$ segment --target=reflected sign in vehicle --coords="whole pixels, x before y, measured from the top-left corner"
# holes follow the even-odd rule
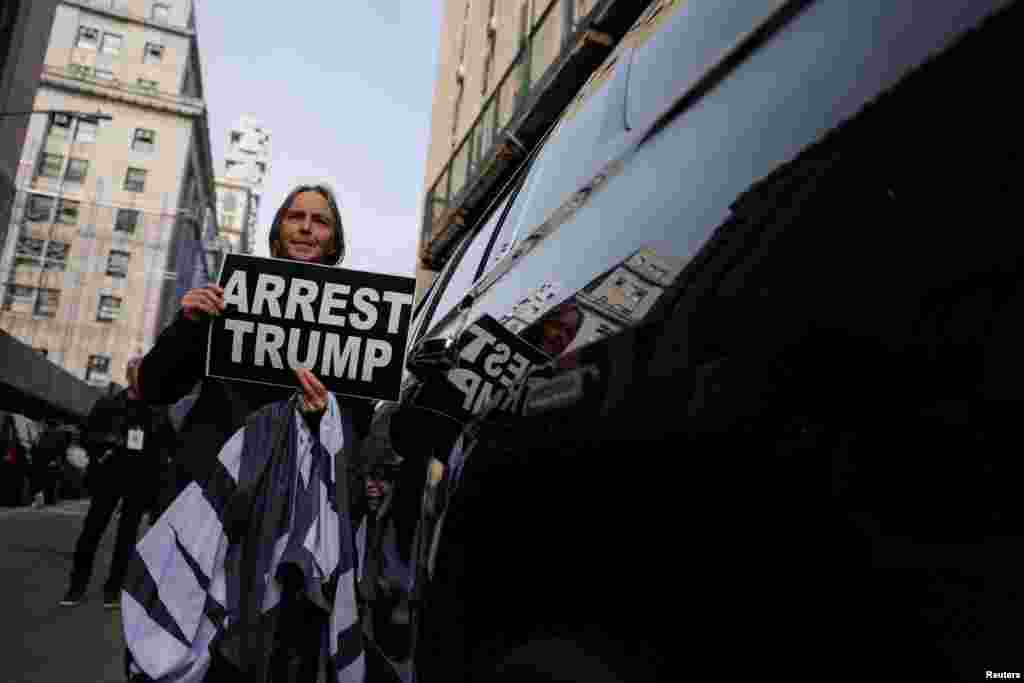
[[[548,362],[551,356],[517,336],[492,317],[485,315],[469,326],[459,335],[455,350],[458,365],[444,374],[426,380],[414,403],[438,410],[461,420],[490,409],[507,410],[518,403],[524,379],[535,366]]]
[[[207,376],[291,387],[297,384],[292,368],[305,367],[313,371],[329,391],[374,399],[397,400],[402,376],[402,366],[409,329],[415,279],[405,277],[345,269],[287,260],[228,254],[217,282],[224,288],[225,312],[214,319],[209,330]]]

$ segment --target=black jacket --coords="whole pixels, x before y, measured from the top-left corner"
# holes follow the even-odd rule
[[[297,391],[291,388],[227,381],[205,377],[209,318],[189,321],[180,311],[174,321],[160,334],[155,345],[144,358],[139,370],[139,383],[145,401],[156,404],[172,404],[192,391],[197,382],[201,382],[198,398],[185,418],[178,433],[175,456],[176,463],[185,470],[191,480],[205,481],[211,471],[218,453],[233,433],[243,426],[248,416],[265,405],[290,398]],[[372,410],[370,401],[338,397],[339,401],[353,412],[355,430],[359,438],[367,432]]]
[[[112,396],[103,396],[95,402],[88,417],[84,434],[85,445],[90,454],[90,465],[127,459],[157,468],[173,437],[173,431],[163,410],[152,407],[140,400],[131,400],[127,390],[123,390]]]

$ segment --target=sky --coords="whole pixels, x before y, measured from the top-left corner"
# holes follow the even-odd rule
[[[298,0],[270,3],[235,0],[196,0],[197,29],[216,174],[222,174],[229,130],[241,115],[253,115],[272,135],[269,177],[265,183],[256,239],[256,255],[267,255],[267,231],[276,209],[296,182],[326,179],[336,190],[346,230],[347,253],[342,267],[412,276],[415,268],[416,243],[420,227],[429,126],[443,9],[441,0]]]

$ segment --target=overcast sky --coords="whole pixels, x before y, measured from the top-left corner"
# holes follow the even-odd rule
[[[344,267],[408,275],[414,272],[416,241],[420,224],[430,113],[440,37],[442,0],[308,0],[268,3],[237,0],[196,0],[198,33],[216,173],[222,174],[228,130],[241,115],[250,114],[261,120],[272,136],[271,166],[258,222],[257,255],[267,255],[266,236],[274,212],[296,181],[323,179],[331,183],[339,195],[348,243]]]

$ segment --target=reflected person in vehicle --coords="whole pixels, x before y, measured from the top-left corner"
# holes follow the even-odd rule
[[[523,339],[538,347],[554,359],[560,356],[575,340],[583,324],[584,314],[573,297],[559,304],[549,311],[535,324],[528,328],[522,335]]]

